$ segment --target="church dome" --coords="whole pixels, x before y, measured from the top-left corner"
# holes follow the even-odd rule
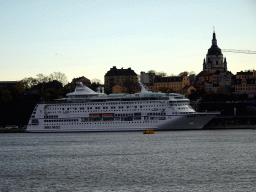
[[[208,50],[208,54],[206,55],[217,55],[215,54],[219,55],[222,55],[221,49],[218,47],[216,38],[215,31],[213,34],[212,45]]]
[[[208,51],[207,55],[214,55],[219,54],[217,55],[222,55],[221,49],[216,45],[217,46],[213,46],[212,44],[211,48],[208,49]]]

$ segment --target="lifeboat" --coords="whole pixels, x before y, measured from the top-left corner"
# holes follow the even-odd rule
[[[99,118],[101,116],[98,114],[90,114],[89,117],[95,118]]]
[[[113,114],[104,114],[101,116],[106,117],[113,117]]]

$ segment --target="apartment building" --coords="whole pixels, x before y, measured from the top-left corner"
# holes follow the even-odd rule
[[[181,93],[181,91],[185,86],[190,85],[190,81],[188,77],[187,76],[181,77],[183,76],[166,77],[163,77],[155,76],[154,81],[153,87],[153,91],[159,91],[162,87],[167,88],[167,90],[172,91],[179,93]]]
[[[138,83],[138,79],[137,74],[130,68],[126,69],[120,68],[122,69],[117,69],[116,66],[113,66],[105,75],[105,83],[104,81],[105,92],[109,94],[110,93],[112,93],[112,88],[116,85],[121,85],[119,86],[128,88],[125,90],[127,90],[131,91],[131,87],[137,84]]]

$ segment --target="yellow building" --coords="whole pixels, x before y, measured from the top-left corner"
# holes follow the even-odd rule
[[[73,78],[71,83],[69,83],[66,85],[64,86],[67,87],[68,87],[72,89],[75,89],[77,81],[78,82],[82,82],[83,84],[84,85],[88,87],[90,87],[91,83],[90,80],[83,76],[82,77],[74,78]]]
[[[153,85],[148,85],[146,86],[148,90],[149,91],[153,91]]]
[[[237,79],[249,79],[256,78],[256,71],[254,70],[252,71],[248,71],[242,72],[244,71],[238,72],[237,71],[236,78]]]
[[[188,85],[190,85],[190,81],[188,77],[187,76],[181,77],[183,76],[166,77],[161,77],[157,76],[154,78],[153,91],[157,92],[158,91],[162,89],[160,88],[167,88],[167,92],[172,91],[179,93],[181,93],[182,88],[183,88]]]
[[[118,85],[113,86],[112,89],[112,93],[121,93],[126,92],[126,88],[123,86],[116,84]]]
[[[255,92],[256,90],[256,79],[254,78],[252,79],[235,79],[234,86],[235,84],[235,92],[237,93],[242,92],[246,92],[250,91],[251,92]]]
[[[191,94],[196,92],[196,88],[192,86],[188,85],[186,86],[185,87],[181,89],[181,94],[186,96],[187,98],[189,94],[190,96]]]
[[[137,74],[130,68],[126,69],[120,68],[122,69],[117,69],[114,65],[105,75],[105,84],[104,82],[105,91],[107,94],[112,93],[112,89],[115,85],[119,85],[125,87],[128,92],[134,92],[133,89],[133,88],[136,84],[137,86],[138,80]]]

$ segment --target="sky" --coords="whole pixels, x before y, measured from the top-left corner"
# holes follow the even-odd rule
[[[84,76],[89,79],[99,79],[104,84],[104,75],[114,66],[125,69],[131,67],[138,75],[142,71],[146,72],[152,70],[176,75],[184,71],[194,71],[197,75],[203,68],[203,61],[212,43],[213,26],[214,26],[218,45],[221,49],[251,50],[256,52],[256,0],[250,0],[53,0],[0,0],[0,81],[18,81],[28,77],[34,77],[38,74],[48,75],[54,72],[62,72],[67,76],[69,83],[74,78]],[[240,71],[256,69],[256,54],[247,54],[227,52],[222,52],[227,61],[228,70],[235,74]]]

